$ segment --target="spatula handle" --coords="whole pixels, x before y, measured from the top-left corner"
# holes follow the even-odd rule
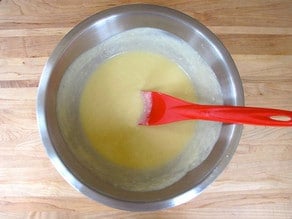
[[[277,109],[262,108],[252,107],[230,106],[225,106],[203,105],[197,104],[193,105],[192,104],[188,105],[182,106],[184,112],[180,111],[186,116],[189,116],[189,118],[216,121],[228,123],[247,124],[269,126],[292,126],[292,111],[281,110]]]

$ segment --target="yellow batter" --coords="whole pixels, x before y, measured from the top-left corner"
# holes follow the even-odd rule
[[[146,52],[128,52],[113,57],[103,63],[88,79],[83,90],[80,102],[80,118],[84,133],[92,146],[98,154],[113,164],[132,169],[141,170],[151,170],[162,167],[180,154],[194,133],[194,122],[190,121],[152,127],[139,126],[138,121],[143,110],[143,103],[140,92],[142,90],[152,90],[164,92],[190,101],[195,101],[194,88],[189,79],[180,67],[172,61],[160,55]]]

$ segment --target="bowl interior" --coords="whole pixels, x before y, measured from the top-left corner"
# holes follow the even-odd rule
[[[147,192],[133,192],[120,189],[104,182],[94,174],[68,150],[68,146],[60,129],[56,112],[57,104],[57,94],[61,80],[66,69],[82,54],[103,41],[119,33],[138,27],[154,27],[172,33],[184,40],[199,53],[201,57],[205,60],[215,73],[221,88],[224,104],[233,105],[243,105],[243,93],[240,79],[234,63],[228,52],[216,37],[205,27],[191,18],[179,12],[166,8],[148,5],[130,5],[111,9],[97,14],[84,21],[67,34],[57,47],[51,56],[44,70],[39,89],[38,104],[38,119],[43,140],[49,155],[64,178],[77,189],[93,199],[113,207],[129,210],[154,210],[173,206],[187,201],[197,195],[219,175],[231,158],[236,148],[241,135],[242,126],[223,124],[219,138],[210,154],[204,162],[177,182],[162,190]]]

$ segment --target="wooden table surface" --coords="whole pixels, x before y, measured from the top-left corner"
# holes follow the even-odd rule
[[[239,146],[230,164],[214,183],[209,186],[201,195],[188,203],[171,209],[156,212],[136,213],[112,209],[89,199],[72,188],[59,174],[52,165],[41,142],[36,122],[36,97],[39,80],[43,67],[53,49],[59,41],[71,28],[84,19],[104,9],[115,6],[135,2],[130,0],[108,1],[93,1],[67,0],[61,1],[37,0],[33,1],[11,0],[0,0],[0,218],[62,218],[81,217],[104,218],[232,218],[292,218],[292,128],[273,128],[245,126]],[[281,1],[273,0],[227,1],[158,0],[152,1],[148,0],[143,2],[172,7],[194,17],[207,26],[222,40],[231,53],[238,67],[244,86],[246,105],[280,108],[292,110],[292,0]]]

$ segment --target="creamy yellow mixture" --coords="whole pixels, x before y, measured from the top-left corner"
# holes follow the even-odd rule
[[[176,63],[165,57],[154,53],[146,52],[128,52],[114,56],[107,60],[97,68],[95,72],[89,76],[81,95],[80,106],[80,119],[84,134],[95,151],[106,160],[122,167],[138,170],[151,170],[162,167],[173,160],[182,152],[194,133],[194,121],[180,122],[166,125],[151,127],[139,126],[138,121],[143,111],[143,102],[140,91],[145,90],[151,90],[164,92],[190,101],[195,101],[194,87],[190,80],[184,72]]]
[[[198,166],[207,158],[216,142],[220,133],[221,123],[202,121],[185,121],[159,126],[139,126],[138,121],[143,111],[143,103],[140,90],[149,90],[160,91],[190,101],[206,104],[222,104],[222,93],[215,74],[210,67],[191,46],[183,40],[168,32],[153,28],[136,28],[115,35],[82,54],[69,66],[64,75],[58,90],[57,107],[58,124],[60,128],[62,136],[77,164],[82,166],[92,177],[109,185],[132,191],[150,191],[162,189],[178,181],[191,170]]]

